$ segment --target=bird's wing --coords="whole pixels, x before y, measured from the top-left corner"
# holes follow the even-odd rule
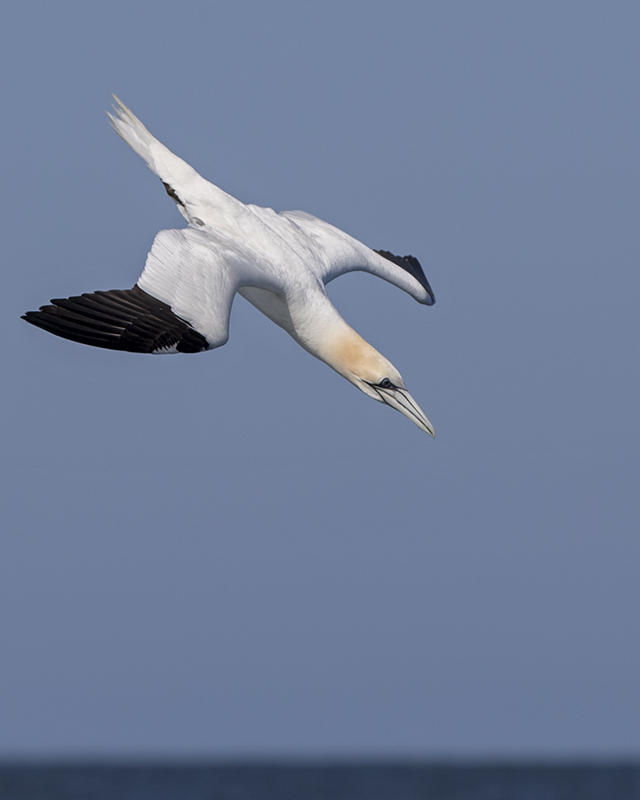
[[[435,296],[417,258],[410,256],[397,256],[385,250],[373,250],[343,231],[324,221],[302,211],[285,211],[280,214],[299,228],[311,241],[321,256],[315,268],[319,276],[325,284],[344,273],[352,271],[367,271],[397,286],[407,292],[420,302],[427,305],[434,305]]]
[[[86,344],[112,349],[146,353],[197,352],[221,346],[227,341],[231,307],[235,293],[242,286],[276,289],[265,275],[247,259],[243,259],[230,244],[208,232],[188,228],[180,230],[162,230],[156,236],[140,277],[132,289],[94,292],[52,301],[38,311],[26,312],[23,319],[56,335]]]

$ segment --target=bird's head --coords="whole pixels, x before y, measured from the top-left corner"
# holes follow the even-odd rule
[[[433,427],[425,414],[407,390],[402,377],[398,370],[380,353],[350,328],[348,331],[341,331],[341,335],[334,340],[331,355],[331,360],[327,359],[331,366],[364,393],[370,397],[399,411],[420,428],[433,437],[435,436]]]

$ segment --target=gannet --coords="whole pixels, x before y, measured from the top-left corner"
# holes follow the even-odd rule
[[[157,232],[139,279],[132,289],[100,291],[59,299],[23,315],[24,320],[56,335],[92,346],[142,353],[195,353],[219,347],[227,343],[232,302],[237,292],[284,330],[306,351],[323,361],[368,396],[400,412],[432,437],[435,432],[427,417],[409,393],[397,368],[346,323],[327,296],[325,284],[348,271],[365,270],[403,289],[419,302],[430,307],[436,300],[418,260],[412,256],[397,256],[386,250],[374,250],[329,223],[301,211],[277,212],[270,208],[243,203],[210,182],[155,138],[116,96],[112,113],[106,112],[114,129],[160,179],[189,226]]]

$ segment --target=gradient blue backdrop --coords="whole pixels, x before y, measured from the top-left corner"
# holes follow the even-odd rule
[[[338,754],[638,753],[640,745],[638,526],[639,379],[638,374],[639,212],[638,4],[631,2],[431,2],[6,3],[0,24],[1,120],[3,518],[0,561],[0,755],[99,753]],[[247,201],[314,212],[373,245],[419,256],[439,298],[433,310],[363,273],[332,283],[330,294],[349,322],[396,363],[438,430],[435,443],[397,414],[365,398],[240,299],[235,304],[229,345],[205,356],[147,357],[94,350],[49,336],[19,321],[19,314],[57,296],[133,285],[156,230],[182,223],[158,181],[111,131],[102,112],[116,91],[161,139],[228,191]]]

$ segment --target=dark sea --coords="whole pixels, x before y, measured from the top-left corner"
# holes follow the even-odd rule
[[[284,763],[182,764],[124,764],[110,763],[0,764],[0,800],[427,800],[631,800],[640,799],[640,763],[555,763],[551,764],[447,763]]]

